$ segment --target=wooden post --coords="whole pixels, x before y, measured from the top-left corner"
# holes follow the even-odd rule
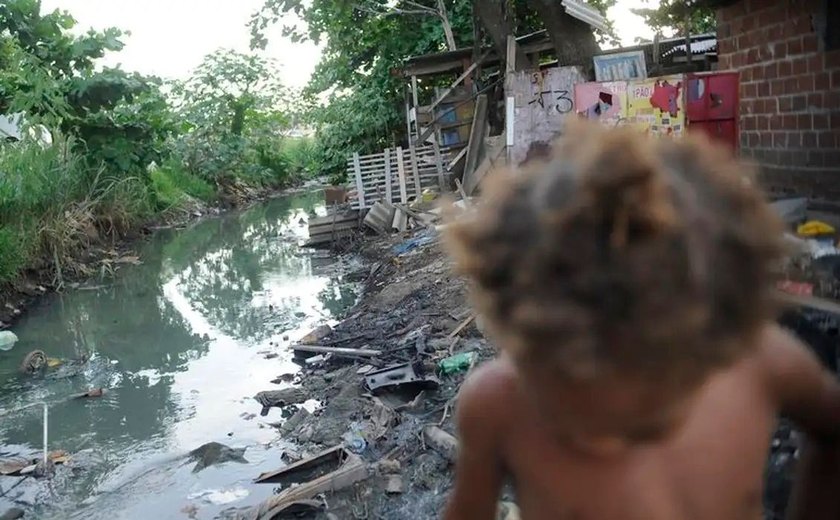
[[[359,202],[359,206],[360,210],[366,209],[364,186],[362,179],[361,172],[360,157],[358,153],[354,153],[353,157],[355,182],[356,182],[357,196]]]
[[[384,169],[385,175],[385,196],[387,203],[391,204],[393,203],[392,196],[392,182],[390,154],[390,149],[386,149],[383,154],[385,160]]]
[[[401,203],[408,205],[408,201],[405,170],[404,159],[404,153],[402,147],[397,147],[396,153],[397,155],[397,160],[398,176],[400,191]]]
[[[448,190],[447,189],[445,180],[441,152],[437,141],[433,142],[433,147],[435,158],[435,163],[437,171],[440,191],[443,193]]]
[[[507,38],[506,66],[506,73],[509,75],[516,71],[516,53],[517,45],[515,36],[511,34]]]
[[[412,130],[411,113],[411,108],[409,99],[409,93],[407,88],[405,88],[404,91],[406,116],[407,134],[409,140],[413,140],[415,138]]]
[[[414,180],[415,192],[415,196],[419,198],[422,194],[422,190],[419,175],[418,158],[417,160],[416,150],[415,146],[411,145],[409,149],[410,158],[412,169],[412,175]],[[403,202],[407,204],[406,200]]]
[[[418,84],[416,75],[412,75],[411,80],[411,89],[412,99],[414,110],[415,135],[420,136],[421,130],[419,119],[419,103]]]

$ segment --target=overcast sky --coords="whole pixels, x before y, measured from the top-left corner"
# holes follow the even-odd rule
[[[124,39],[126,45],[123,51],[110,55],[104,62],[108,65],[121,64],[126,69],[167,78],[186,78],[206,54],[222,47],[248,51],[250,36],[246,24],[264,0],[42,0],[43,9],[49,11],[59,8],[69,11],[79,23],[80,29],[115,27],[128,31],[132,34]],[[293,43],[281,36],[277,27],[269,36],[270,43],[267,54],[277,60],[282,67],[281,74],[286,84],[293,87],[300,87],[306,84],[320,55],[319,49],[311,43]],[[609,13],[624,44],[633,44],[636,36],[652,37],[641,19],[631,14],[629,8],[645,6],[644,0],[618,0],[618,4]],[[648,4],[656,4],[659,0],[651,0]]]

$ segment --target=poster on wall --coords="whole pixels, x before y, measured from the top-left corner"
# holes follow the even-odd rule
[[[587,119],[594,120],[611,127],[619,126],[627,121],[627,82],[623,81],[616,82],[595,82],[583,83],[575,85],[575,104],[578,115]]]
[[[683,89],[685,85],[684,77],[677,75],[637,81],[630,81],[627,85],[627,123],[636,127],[652,135],[677,137],[684,134],[686,121]]]
[[[647,73],[644,51],[629,51],[625,52],[592,57],[593,58],[596,80],[600,82],[609,81],[632,80],[647,79]]]

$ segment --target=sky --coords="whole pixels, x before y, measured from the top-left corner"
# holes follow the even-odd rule
[[[131,32],[130,36],[124,37],[125,47],[121,52],[109,55],[102,63],[109,66],[121,64],[124,69],[174,79],[185,79],[201,61],[204,56],[220,48],[231,48],[243,52],[249,49],[250,33],[246,26],[251,16],[262,4],[263,0],[42,0],[42,9],[48,11],[58,8],[69,11],[79,23],[79,29],[115,27]],[[320,48],[311,42],[294,43],[281,36],[278,26],[269,36],[269,46],[265,53],[279,63],[284,83],[291,87],[302,87],[307,83],[320,56]],[[614,21],[618,35],[624,45],[632,45],[636,36],[652,38],[652,34],[646,27],[641,19],[630,12],[631,8],[657,4],[659,0],[618,0],[617,5],[610,10],[609,17]]]

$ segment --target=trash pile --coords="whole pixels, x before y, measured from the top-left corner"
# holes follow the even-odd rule
[[[258,520],[289,517],[307,511],[321,511],[330,518],[394,518],[439,516],[452,483],[452,466],[457,448],[452,417],[458,389],[472,366],[496,354],[479,330],[466,298],[465,282],[452,275],[449,257],[441,250],[436,212],[420,209],[407,215],[426,224],[409,231],[368,241],[361,254],[372,261],[361,302],[336,327],[320,326],[293,346],[295,358],[302,367],[294,387],[263,391],[254,397],[265,416],[274,408],[281,408],[285,421],[275,424],[285,441],[293,441],[302,453],[284,452],[287,467],[259,476],[256,482],[277,486],[273,497],[255,509],[231,511],[231,517]],[[312,398],[323,403],[312,413],[302,404]],[[287,378],[277,377],[276,384],[287,384]]]

